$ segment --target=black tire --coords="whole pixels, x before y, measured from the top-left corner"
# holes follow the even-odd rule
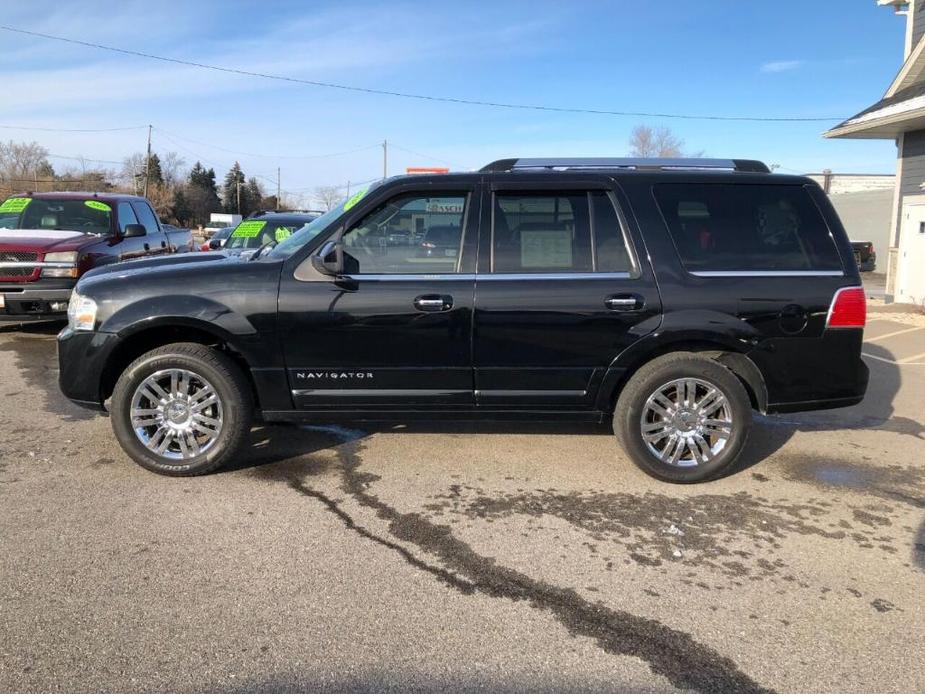
[[[619,443],[636,465],[649,475],[661,480],[674,483],[695,483],[717,478],[735,464],[746,443],[752,419],[751,403],[744,386],[730,370],[713,359],[690,352],[676,352],[659,357],[641,367],[629,380],[619,396],[614,413],[613,428]],[[725,397],[732,423],[730,435],[725,439],[721,450],[704,462],[695,462],[693,451],[685,450],[687,467],[663,461],[649,448],[643,436],[643,418],[649,398],[663,387],[679,379],[696,379],[717,388]],[[667,447],[668,442],[651,445]]]
[[[192,343],[174,343],[149,351],[130,364],[120,376],[113,391],[111,402],[111,416],[114,433],[125,452],[139,465],[158,474],[173,476],[195,476],[213,471],[234,457],[243,444],[249,431],[253,415],[253,404],[248,381],[237,364],[221,352],[203,345]],[[140,385],[152,374],[167,369],[182,369],[203,377],[214,389],[222,409],[222,425],[218,434],[208,448],[197,455],[179,460],[164,458],[145,446],[136,434],[130,417],[132,399]]]

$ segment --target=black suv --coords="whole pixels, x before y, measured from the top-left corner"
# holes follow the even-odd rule
[[[174,476],[209,472],[233,457],[245,440],[255,414],[266,422],[443,419],[609,420],[626,452],[646,472],[670,482],[694,482],[717,476],[732,465],[745,445],[753,410],[766,413],[842,407],[862,401],[869,375],[860,355],[866,305],[851,245],[826,195],[811,179],[769,173],[761,162],[738,160],[511,159],[495,162],[476,173],[394,177],[355,194],[344,203],[245,261],[212,253],[138,262],[86,274],[70,302],[70,325],[59,335],[60,387],[71,400],[99,409],[109,400],[114,432],[129,456],[149,470]],[[427,254],[407,238],[427,239],[432,228],[440,239]]]

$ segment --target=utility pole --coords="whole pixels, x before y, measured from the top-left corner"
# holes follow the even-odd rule
[[[147,154],[145,168],[145,175],[143,193],[144,197],[147,197],[148,193],[148,186],[150,169],[151,153],[151,147],[152,125],[149,124],[147,140]]]
[[[349,179],[346,184],[346,197],[348,198],[350,197],[350,193],[351,183]]]
[[[280,199],[281,201],[281,189],[280,166],[277,169],[277,187],[276,202],[276,206],[277,210],[281,208]]]
[[[387,140],[384,140],[382,144],[383,150],[383,179],[388,177],[387,169],[388,171],[388,145]]]

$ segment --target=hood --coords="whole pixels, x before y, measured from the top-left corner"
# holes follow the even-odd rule
[[[83,278],[91,279],[104,276],[117,274],[123,276],[153,273],[170,270],[178,266],[202,266],[208,265],[217,261],[223,261],[237,263],[241,262],[236,258],[231,259],[222,252],[189,252],[166,256],[125,261],[107,265],[93,269],[83,275]]]
[[[0,248],[9,250],[30,251],[42,253],[78,250],[89,242],[99,240],[99,236],[82,232],[65,230],[37,229],[0,229]]]

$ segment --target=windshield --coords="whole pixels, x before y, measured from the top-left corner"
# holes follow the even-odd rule
[[[302,223],[295,221],[246,220],[238,225],[231,233],[225,249],[256,249],[268,243],[281,242],[288,238],[298,229],[302,227]]]
[[[9,198],[0,205],[0,228],[13,229],[29,229],[68,230],[106,235],[110,234],[112,209],[108,204],[95,199],[57,200],[46,199],[22,198]]]
[[[296,231],[288,238],[280,242],[264,255],[267,257],[277,259],[288,258],[310,241],[324,231],[345,212],[349,210],[370,191],[376,187],[382,182],[378,182],[358,191],[335,207]]]

